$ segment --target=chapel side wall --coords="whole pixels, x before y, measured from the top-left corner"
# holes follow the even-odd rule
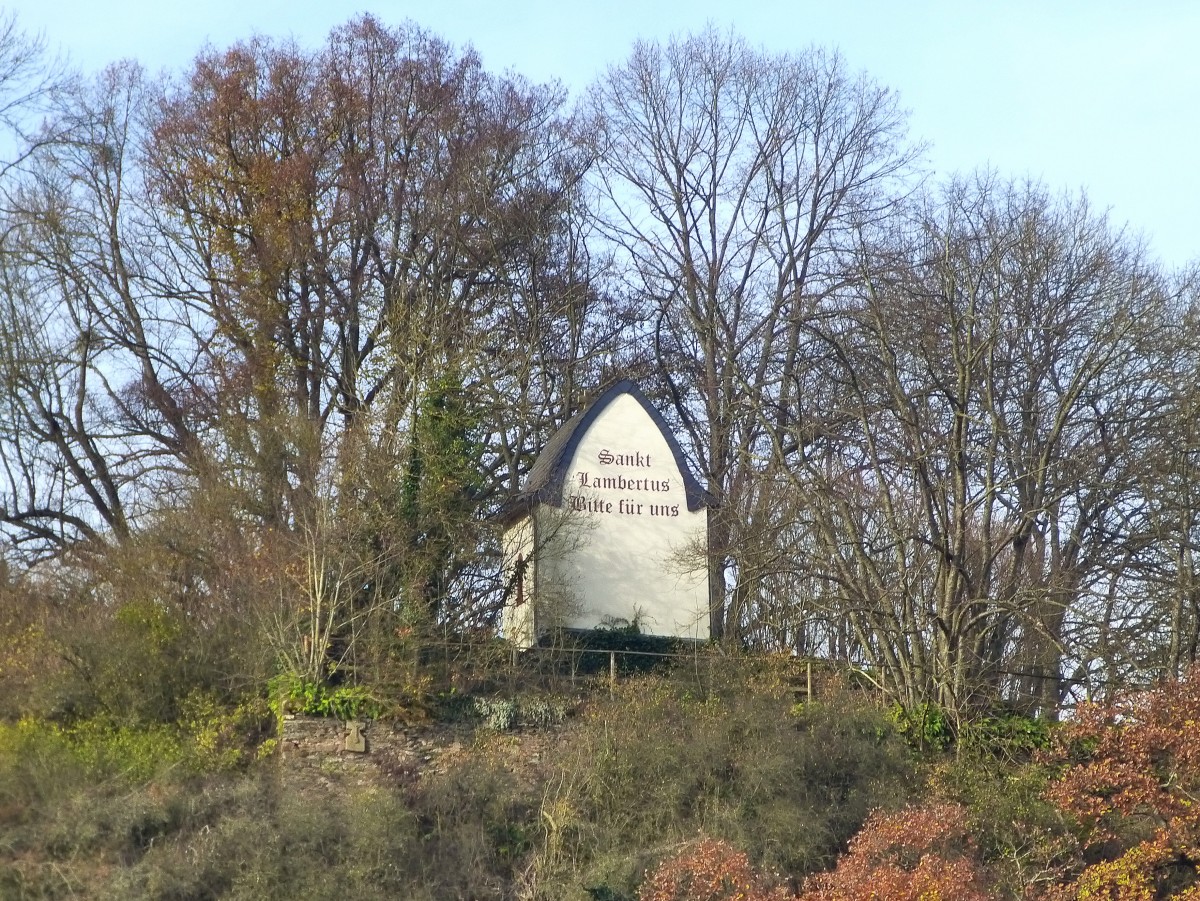
[[[515,584],[502,612],[501,631],[504,637],[521,647],[529,647],[536,643],[537,626],[535,614],[536,588],[536,567],[533,560],[535,544],[535,524],[533,516],[526,516],[508,528],[502,536],[502,567],[506,582],[513,578],[519,560],[525,561],[519,592]]]

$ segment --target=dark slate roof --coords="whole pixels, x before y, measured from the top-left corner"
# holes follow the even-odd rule
[[[664,436],[682,476],[688,510],[695,511],[712,505],[712,496],[703,489],[692,474],[679,444],[664,418],[632,380],[622,380],[611,386],[594,401],[567,421],[548,441],[529,472],[519,495],[498,514],[502,521],[513,521],[539,503],[561,507],[564,483],[568,474],[566,470],[581,440],[600,413],[620,395],[627,394],[637,400]]]

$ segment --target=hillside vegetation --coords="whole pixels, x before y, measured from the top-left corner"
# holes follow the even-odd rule
[[[0,895],[6,898],[217,899],[330,898],[595,899],[651,901],[989,899],[1143,899],[1192,897],[1200,887],[1196,852],[1200,823],[1193,798],[1200,785],[1200,676],[1102,706],[1084,707],[1070,723],[1055,727],[1018,717],[993,717],[949,733],[929,716],[921,723],[879,705],[878,697],[822,680],[820,700],[800,704],[779,660],[733,661],[701,692],[692,673],[663,673],[625,678],[612,692],[603,681],[575,698],[570,718],[535,732],[554,737],[535,763],[521,757],[521,733],[502,732],[477,715],[473,743],[442,766],[383,771],[368,779],[299,770],[278,754],[270,710],[201,708],[193,699],[173,725],[120,723],[102,715],[65,727],[30,714],[0,727]],[[463,723],[465,704],[443,703],[441,715]]]

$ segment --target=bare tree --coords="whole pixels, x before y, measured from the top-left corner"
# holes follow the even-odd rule
[[[1175,678],[1198,659],[1200,648],[1200,591],[1196,556],[1200,541],[1200,468],[1200,434],[1197,430],[1197,374],[1200,370],[1200,349],[1197,345],[1196,272],[1186,271],[1177,279],[1169,319],[1174,328],[1166,330],[1155,353],[1149,355],[1143,371],[1162,407],[1149,446],[1143,455],[1147,486],[1141,521],[1148,538],[1138,566],[1143,588],[1135,603],[1125,603],[1128,592],[1118,593],[1097,617],[1095,667],[1118,678],[1131,669],[1143,681],[1158,673]]]
[[[0,131],[3,135],[4,149],[0,158],[0,179],[8,174],[9,170],[21,165],[36,149],[55,139],[55,132],[42,121],[42,116],[52,109],[56,95],[70,85],[73,79],[61,60],[52,57],[47,53],[44,40],[22,30],[15,11],[0,11]]]
[[[54,132],[7,194],[4,271],[12,287],[4,309],[6,410],[0,440],[7,440],[4,530],[36,556],[88,542],[122,543],[161,512],[204,494],[220,494],[243,528],[310,534],[329,500],[345,505],[365,498],[345,466],[376,473],[385,462],[396,486],[436,471],[437,454],[462,457],[461,449],[428,447],[430,398],[451,391],[474,448],[476,473],[453,499],[428,487],[419,496],[446,499],[447,509],[416,519],[404,516],[402,492],[367,497],[377,528],[406,535],[397,545],[449,560],[437,531],[459,535],[473,566],[444,565],[459,581],[437,577],[437,604],[492,603],[501,590],[480,522],[517,484],[541,440],[573,411],[622,325],[614,304],[592,286],[580,215],[582,175],[592,157],[560,89],[488,74],[473,53],[458,51],[412,25],[389,30],[369,17],[342,26],[318,52],[260,39],[199,56],[185,80],[152,85],[134,65],[119,65],[59,96]]]
[[[170,401],[182,392],[165,390],[186,375],[192,354],[173,335],[177,326],[170,303],[150,310],[141,304],[135,275],[128,266],[136,242],[127,236],[123,168],[131,151],[130,126],[145,97],[140,74],[132,67],[117,67],[106,72],[93,88],[78,86],[63,96],[55,139],[38,149],[21,178],[9,184],[3,252],[0,259],[5,281],[3,382],[9,395],[3,424],[7,473],[2,517],[14,540],[29,544],[35,553],[59,550],[82,537],[93,543],[128,539],[134,493],[153,489],[159,477],[191,448],[191,428]],[[159,399],[157,410],[143,398]]]
[[[1055,712],[1062,699],[1064,666],[1078,666],[1089,654],[1082,642],[1093,604],[1117,581],[1123,590],[1148,541],[1141,517],[1148,490],[1145,461],[1152,452],[1163,410],[1154,378],[1168,322],[1166,286],[1130,243],[1082,201],[1054,200],[1037,188],[983,181],[951,184],[942,195],[914,208],[911,220],[863,242],[861,288],[848,292],[842,320],[813,328],[841,360],[823,439],[794,471],[812,518],[811,566],[827,578],[831,603],[842,604],[862,652],[906,704],[934,701],[959,711],[1009,694],[1033,709]]]
[[[737,637],[755,590],[741,556],[758,459],[773,447],[786,455],[794,454],[796,392],[806,365],[805,324],[829,312],[829,300],[844,280],[843,254],[854,226],[880,218],[891,207],[898,180],[908,172],[914,153],[903,145],[904,121],[893,94],[846,70],[840,58],[815,49],[794,55],[773,55],[750,48],[740,38],[710,30],[666,44],[639,43],[625,63],[608,71],[589,97],[593,115],[603,123],[604,143],[598,169],[605,235],[619,251],[623,290],[640,303],[647,341],[653,341],[659,374],[698,468],[718,504],[711,523],[712,635]]]

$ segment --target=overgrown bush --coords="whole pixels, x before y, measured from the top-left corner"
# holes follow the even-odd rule
[[[776,679],[732,679],[703,696],[685,682],[653,677],[620,683],[613,699],[593,703],[561,752],[561,771],[553,778],[541,806],[542,838],[537,867],[544,898],[582,897],[582,886],[631,895],[645,870],[670,850],[702,833],[749,850],[755,866],[795,875],[827,867],[873,808],[900,803],[915,787],[910,756],[880,712],[839,697],[792,714],[792,694]]]
[[[931,804],[888,814],[874,813],[850,843],[848,852],[831,872],[814,875],[807,881],[800,901],[970,901],[987,901],[995,896],[988,888],[990,881],[977,856],[968,829],[966,811],[957,805]]]
[[[162,794],[142,791],[146,779],[181,775],[185,749],[177,731],[168,727],[132,729],[94,721],[80,721],[69,727],[27,719],[15,724],[0,724],[0,898],[94,897],[93,870],[106,870],[135,858],[143,846],[168,829],[175,813]]]
[[[664,862],[648,875],[638,894],[639,901],[786,901],[794,897],[788,890],[752,869],[747,855],[720,841],[705,838]]]
[[[106,585],[95,584],[38,600],[44,607],[36,629],[36,653],[45,663],[44,672],[21,698],[19,714],[66,724],[76,720],[103,720],[128,727],[151,726],[178,722],[187,698],[201,693],[224,706],[235,707],[249,697],[261,695],[265,675],[251,666],[246,671],[240,645],[253,644],[248,627],[228,618],[205,622],[170,603],[155,600],[105,601]]]
[[[194,692],[182,701],[179,728],[186,742],[189,768],[195,771],[204,772],[232,769],[269,755],[276,746],[276,715],[267,699],[260,696],[250,696],[232,708],[208,694]]]
[[[0,723],[0,760],[9,786],[35,785],[45,778],[46,783],[69,782],[76,771],[80,779],[99,782],[119,778],[134,782],[146,780],[163,769],[179,765],[185,755],[183,737],[178,730],[167,726],[137,729],[112,725],[103,721],[81,721],[65,726],[26,718],[14,724]]]
[[[110,771],[102,780],[62,742],[35,742],[27,735],[18,736],[21,755],[11,755],[13,736],[7,731],[0,766],[0,899],[86,898],[113,901],[132,899],[239,899],[245,901],[400,898],[429,901],[458,897],[483,900],[511,898],[538,835],[535,799],[500,766],[479,759],[401,786],[363,788],[345,782],[327,786],[318,781],[282,780],[273,765],[196,777],[164,765],[146,782]]]
[[[970,831],[1002,897],[1019,898],[1031,896],[1059,879],[1077,857],[1078,843],[1068,818],[1045,796],[1055,770],[1035,760],[1016,761],[982,744],[936,763],[931,775],[931,787],[935,795],[967,808]]]
[[[254,780],[207,785],[176,832],[158,842],[110,882],[105,898],[215,898],[244,901],[280,899],[395,898],[433,899],[433,893],[422,892],[414,863],[420,857],[416,821],[401,799],[392,793],[348,788],[339,792],[322,791],[318,787],[285,789],[265,773]]]
[[[511,897],[540,837],[536,794],[520,783],[501,762],[478,755],[440,773],[430,774],[408,793],[410,807],[417,821],[422,844],[419,878],[432,898],[498,899]]]
[[[46,637],[49,614],[47,601],[29,579],[12,576],[0,557],[0,719],[16,720],[35,711],[37,693],[62,662],[54,657]]]
[[[1077,877],[1046,896],[1053,899],[1108,898],[1125,900],[1200,896],[1200,718],[1200,670],[1197,666],[1182,679],[1165,681],[1151,691],[1128,693],[1107,704],[1084,704],[1056,734],[1054,745],[1045,762],[1060,771],[1047,796],[1077,823],[1082,852],[1076,863]]]

